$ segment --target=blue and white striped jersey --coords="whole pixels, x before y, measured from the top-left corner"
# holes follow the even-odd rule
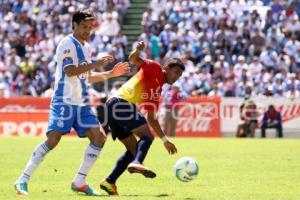
[[[86,65],[87,63],[91,63],[91,54],[90,47],[86,41],[83,45],[71,34],[61,40],[57,48],[55,57],[57,65],[56,69],[55,78],[54,94],[52,98],[52,103],[66,103],[71,105],[75,105],[82,106],[88,104],[88,95],[87,91],[88,87],[87,78],[88,74],[87,72],[77,76],[68,77],[64,71],[65,68],[70,65],[78,66],[82,65]]]

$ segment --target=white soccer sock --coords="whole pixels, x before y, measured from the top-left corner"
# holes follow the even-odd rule
[[[90,143],[85,152],[84,157],[78,172],[73,181],[74,184],[79,187],[87,184],[86,179],[86,177],[89,171],[97,159],[102,148],[102,145],[95,145],[91,143]]]
[[[33,152],[31,157],[27,164],[23,173],[18,179],[17,182],[18,182],[22,181],[27,183],[29,180],[31,175],[39,165],[42,161],[44,157],[50,150],[45,142],[39,144]]]

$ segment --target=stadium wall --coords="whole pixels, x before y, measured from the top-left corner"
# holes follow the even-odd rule
[[[237,126],[240,120],[239,115],[239,106],[245,101],[241,98],[223,98],[221,99],[217,97],[202,97],[200,98],[190,98],[180,103],[178,115],[179,116],[176,131],[176,136],[181,137],[219,137],[223,136],[228,137],[234,137]],[[47,124],[50,99],[48,98],[32,98],[18,98],[0,99],[0,135],[12,135],[16,136],[20,135],[27,136],[36,136],[43,135],[47,129]],[[289,137],[300,137],[300,99],[294,99],[294,100],[283,98],[252,98],[257,104],[260,117],[268,105],[273,104],[281,111],[283,121],[284,133],[288,133]],[[161,123],[163,123],[164,109],[161,109],[159,114]]]

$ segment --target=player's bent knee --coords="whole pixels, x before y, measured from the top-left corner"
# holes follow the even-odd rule
[[[106,136],[100,135],[102,134],[98,134],[90,141],[94,144],[104,145],[106,141]]]
[[[136,144],[125,144],[125,146],[128,152],[129,152],[133,155],[137,154],[136,153]]]
[[[90,129],[86,134],[88,138],[89,138],[91,143],[96,144],[103,145],[106,141],[107,136],[105,134],[103,130],[99,128],[95,129]]]
[[[134,148],[130,148],[132,149],[127,149],[128,153],[129,151],[134,157],[136,154],[136,149]]]
[[[57,145],[59,142],[61,138],[61,134],[60,136],[56,135],[56,136],[52,134],[49,136],[48,137],[48,138],[46,142],[47,145],[50,150],[54,149]]]
[[[100,140],[97,140],[97,143],[100,144],[105,144],[106,140],[107,137],[105,136],[102,137],[98,139]]]

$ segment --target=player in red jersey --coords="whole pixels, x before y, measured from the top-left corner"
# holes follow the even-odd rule
[[[172,58],[166,61],[162,68],[156,61],[141,58],[140,53],[145,47],[144,42],[140,41],[133,52],[129,55],[129,61],[140,68],[139,72],[128,81],[117,91],[117,95],[109,99],[106,103],[108,118],[108,123],[112,130],[112,136],[114,140],[117,138],[124,144],[127,150],[118,160],[113,170],[105,180],[100,183],[100,188],[104,190],[111,195],[117,195],[117,188],[115,184],[117,179],[126,169],[131,173],[140,173],[148,178],[153,178],[157,175],[153,171],[143,165],[143,162],[151,145],[154,138],[150,130],[150,128],[155,132],[157,136],[161,138],[166,149],[171,154],[175,154],[177,150],[174,144],[170,142],[162,130],[156,117],[156,112],[158,108],[162,87],[164,83],[173,84],[182,74],[185,68],[183,62],[177,58]],[[140,109],[147,111],[146,118],[140,113]]]

